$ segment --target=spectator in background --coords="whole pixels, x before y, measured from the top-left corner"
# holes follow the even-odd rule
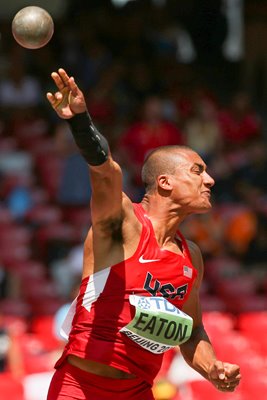
[[[225,243],[230,253],[238,258],[242,258],[245,253],[247,252],[249,244],[254,237],[257,233],[256,218],[254,211],[247,206],[239,203],[232,206],[232,212],[230,216],[225,218],[227,222],[225,229]]]
[[[256,233],[250,242],[243,256],[243,262],[246,269],[251,272],[259,278],[259,283],[262,284],[265,282],[267,283],[267,270],[266,266],[267,254],[267,218],[266,214],[261,213],[257,213],[257,231]]]
[[[43,102],[42,95],[41,87],[38,81],[34,76],[30,75],[26,72],[25,64],[20,51],[14,51],[10,56],[10,62],[9,67],[7,71],[7,76],[1,80],[0,85],[0,106],[6,108],[20,108],[35,107]]]
[[[247,150],[245,154],[245,162],[241,166],[235,173],[235,179],[238,185],[238,189],[239,199],[243,199],[247,201],[250,205],[260,207],[261,202],[266,203],[266,199],[265,198],[267,190],[267,183],[266,179],[267,167],[267,150],[266,145],[263,141],[259,140],[255,140],[250,145]]]
[[[56,286],[58,294],[63,297],[68,298],[72,295],[73,291],[73,282],[76,282],[78,278],[80,278],[82,272],[83,256],[83,244],[72,247],[66,256],[52,262],[51,265],[51,273]]]
[[[185,123],[184,127],[185,141],[189,147],[193,148],[197,152],[199,153],[206,162],[209,162],[211,157],[212,158],[222,146],[221,130],[217,120],[217,110],[214,103],[206,98],[203,97],[197,101],[194,105],[193,114]]]
[[[229,107],[219,113],[219,122],[221,129],[225,148],[231,150],[236,148],[239,149],[249,144],[254,140],[259,138],[261,135],[261,122],[259,117],[252,107],[250,96],[244,92],[236,92],[233,96]]]
[[[3,316],[0,312],[0,376],[4,373],[8,373],[12,378],[19,381],[22,377],[24,372],[22,359],[22,355],[19,348],[18,339],[14,331],[8,329],[7,325],[4,320]],[[1,391],[1,384],[0,389]]]
[[[90,87],[94,84],[99,81],[103,72],[112,66],[112,56],[109,50],[106,46],[103,41],[96,37],[91,36],[86,25],[86,35],[83,30],[82,34],[84,37],[80,38],[83,40],[82,43],[81,61],[77,67],[80,78],[86,88]],[[85,15],[84,17],[84,24],[93,23]]]
[[[130,174],[130,178],[137,186],[141,186],[140,175],[141,167],[148,152],[160,146],[168,145],[183,144],[183,139],[182,134],[175,124],[165,120],[163,116],[164,103],[159,96],[149,96],[144,102],[142,110],[142,116],[140,120],[134,123],[124,132],[123,132],[118,144],[119,149],[118,154],[122,164],[127,167]]]
[[[87,205],[89,204],[91,193],[87,164],[78,152],[70,131],[66,125],[61,123],[56,126],[54,140],[56,149],[58,153],[63,159],[63,169],[60,180],[57,196],[57,200],[59,204],[65,207],[77,207]]]
[[[141,102],[143,101],[154,93],[160,90],[160,84],[155,82],[155,78],[151,72],[151,70],[146,63],[141,60],[132,62],[130,69],[130,73],[127,79],[127,89],[131,98],[137,102]]]

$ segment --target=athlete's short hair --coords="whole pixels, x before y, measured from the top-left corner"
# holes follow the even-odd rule
[[[158,176],[164,174],[174,174],[178,166],[177,159],[174,155],[180,155],[182,158],[184,151],[194,151],[187,146],[177,145],[170,145],[168,146],[162,146],[155,149],[150,152],[145,159],[142,169],[141,173],[141,177],[146,193],[150,192],[155,190],[157,186],[156,184]]]

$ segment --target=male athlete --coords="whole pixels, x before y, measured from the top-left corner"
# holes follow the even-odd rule
[[[178,146],[160,147],[151,152],[144,163],[141,176],[147,192],[140,204],[133,204],[122,191],[122,174],[120,166],[112,159],[106,139],[96,130],[88,114],[83,94],[74,81],[62,68],[51,74],[57,88],[56,94],[48,93],[47,98],[59,117],[68,120],[77,145],[88,164],[92,189],[91,208],[92,226],[85,241],[83,274],[79,294],[75,300],[61,329],[68,341],[61,357],[56,364],[56,370],[49,389],[48,400],[78,399],[101,400],[107,399],[140,400],[153,400],[151,385],[160,368],[164,352],[179,344],[183,356],[190,365],[221,391],[232,392],[239,383],[241,376],[238,366],[217,360],[216,356],[202,323],[199,292],[203,274],[203,266],[201,254],[197,246],[185,240],[178,230],[180,224],[189,214],[206,212],[211,208],[210,197],[214,180],[208,175],[205,164],[198,154],[189,148]]]

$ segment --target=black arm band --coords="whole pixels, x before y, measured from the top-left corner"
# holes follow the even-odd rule
[[[107,140],[98,132],[93,123],[88,113],[85,112],[77,115],[66,121],[69,123],[73,136],[78,147],[82,155],[86,159],[87,163],[93,166],[97,166],[103,164],[108,158],[109,148]]]

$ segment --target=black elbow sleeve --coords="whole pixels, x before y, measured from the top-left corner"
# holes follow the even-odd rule
[[[82,155],[85,159],[87,163],[93,166],[97,166],[103,164],[108,158],[109,148],[108,143],[104,136],[99,133],[95,127],[88,113],[87,112],[76,115],[67,121],[70,127],[75,141]]]

